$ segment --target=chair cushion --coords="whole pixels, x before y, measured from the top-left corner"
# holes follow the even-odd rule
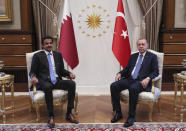
[[[29,93],[31,98],[33,102],[41,102],[45,100],[45,95],[43,91],[40,90],[39,89],[35,95],[33,95],[33,91],[30,91]],[[64,99],[64,97],[69,93],[67,91],[56,89],[54,89],[53,92],[53,100],[58,99],[59,98]]]
[[[160,89],[156,87],[154,89],[155,93],[153,95],[152,92],[148,92],[144,91],[139,94],[139,100],[154,101],[155,101],[159,98],[160,94]],[[127,88],[126,90],[124,90],[122,91],[120,96],[122,97],[120,98],[124,100],[129,98],[129,92]]]

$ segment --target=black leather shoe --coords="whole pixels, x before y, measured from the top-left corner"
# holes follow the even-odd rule
[[[49,119],[47,125],[49,128],[54,128],[55,126],[54,120],[53,117],[49,117]]]
[[[80,122],[76,120],[73,114],[69,113],[71,114],[67,114],[66,116],[66,120],[72,123],[78,124]]]
[[[123,118],[122,113],[120,112],[116,112],[114,116],[111,121],[111,123],[114,123]]]
[[[136,123],[136,119],[133,117],[129,117],[126,122],[125,122],[123,126],[125,127],[129,127],[133,125],[134,123],[135,121]]]

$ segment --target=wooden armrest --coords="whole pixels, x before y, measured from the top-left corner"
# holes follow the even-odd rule
[[[154,82],[156,82],[152,80],[152,87],[151,91],[153,95],[155,93],[154,89],[155,91],[154,86]]]
[[[159,75],[153,79],[151,80],[154,81],[154,82],[158,80],[162,77],[162,76],[163,75]]]
[[[35,96],[36,92],[37,94],[36,85],[33,85],[33,93]]]
[[[154,92],[155,88],[154,90],[155,85],[154,87],[155,82],[161,78],[163,76],[160,75],[156,77],[157,78],[152,79],[152,87],[151,91],[154,95],[155,91]]]

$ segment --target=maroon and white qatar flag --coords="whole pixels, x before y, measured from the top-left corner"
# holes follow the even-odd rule
[[[118,0],[117,15],[115,23],[115,28],[114,33],[112,46],[112,50],[115,56],[119,62],[122,67],[123,67],[124,69],[127,64],[130,57],[131,52],[129,39],[128,34],[127,26],[125,20],[125,16],[124,11],[123,4],[122,0]]]
[[[64,0],[63,16],[61,22],[61,28],[60,35],[59,46],[58,50],[61,52],[64,59],[71,68],[72,69],[73,69],[79,64],[79,60],[77,50],[75,38],[73,26],[71,13],[69,4],[69,0]]]

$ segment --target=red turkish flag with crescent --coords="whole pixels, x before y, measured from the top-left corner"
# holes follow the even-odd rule
[[[75,38],[73,26],[71,13],[70,11],[69,0],[65,0],[64,2],[64,6],[63,13],[60,13],[64,15],[63,16],[61,22],[61,28],[60,35],[59,46],[58,50],[61,52],[64,59],[71,68],[72,69],[73,69],[79,64],[79,60],[77,50]]]
[[[128,34],[127,25],[125,21],[125,16],[124,11],[123,4],[122,0],[118,0],[117,15],[115,23],[115,28],[114,33],[112,46],[112,50],[115,56],[119,62],[122,67],[125,68],[127,64],[130,57],[131,52],[129,38]]]

